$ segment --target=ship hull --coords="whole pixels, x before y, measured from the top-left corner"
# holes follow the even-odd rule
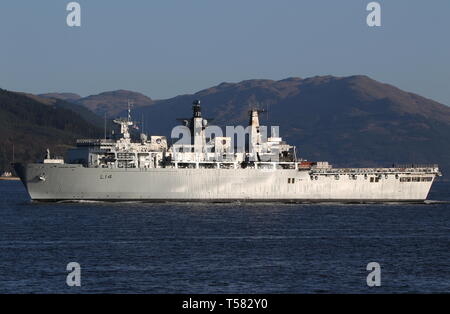
[[[84,200],[101,201],[192,202],[196,201],[207,202],[231,202],[236,201],[259,202],[420,202],[426,199],[436,174],[419,174],[419,176],[433,177],[429,181],[409,182],[401,182],[394,172],[384,176],[377,182],[371,182],[370,177],[342,175],[337,180],[335,176],[322,175],[312,178],[309,171],[289,170],[229,169],[187,169],[165,168],[148,169],[88,168],[75,164],[15,164],[15,168],[33,201],[71,201]]]

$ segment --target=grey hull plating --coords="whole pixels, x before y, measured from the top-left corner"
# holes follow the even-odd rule
[[[410,182],[401,182],[394,174],[382,177],[378,182],[371,182],[370,177],[358,176],[354,179],[345,174],[337,179],[333,176],[319,176],[315,179],[311,178],[308,171],[290,170],[232,169],[192,169],[158,168],[147,169],[87,168],[77,164],[15,164],[15,168],[32,199],[38,201],[74,201],[81,200],[104,201],[135,201],[158,202],[172,201],[181,202],[231,202],[235,201],[268,202],[395,202],[405,201],[412,202],[422,201],[426,199],[434,179],[430,181]]]

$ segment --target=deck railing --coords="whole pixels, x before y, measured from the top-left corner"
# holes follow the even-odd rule
[[[438,173],[439,169],[437,165],[433,165],[416,167],[412,167],[410,165],[406,167],[397,166],[389,168],[337,168],[325,169],[315,168],[311,169],[314,173],[335,174],[367,174],[372,173],[376,174],[377,173],[381,174],[388,173]]]

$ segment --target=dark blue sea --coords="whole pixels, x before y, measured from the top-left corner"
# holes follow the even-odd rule
[[[450,202],[450,184],[442,182],[435,183],[429,199],[435,201],[428,204],[387,204],[365,205],[325,204],[298,205],[272,204],[196,204],[102,203],[35,204],[30,202],[21,182],[0,182],[0,293],[392,293],[450,293]],[[81,267],[81,287],[69,287],[66,283],[66,267],[69,262],[78,262]],[[381,265],[381,287],[368,287],[366,281],[369,272],[365,268],[370,261]]]

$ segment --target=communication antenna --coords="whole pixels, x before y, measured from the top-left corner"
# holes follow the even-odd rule
[[[132,121],[131,120],[131,106],[133,105],[133,101],[132,103],[129,99],[128,102],[128,122]]]
[[[12,158],[14,164],[15,162],[15,147],[13,142],[12,147]]]

